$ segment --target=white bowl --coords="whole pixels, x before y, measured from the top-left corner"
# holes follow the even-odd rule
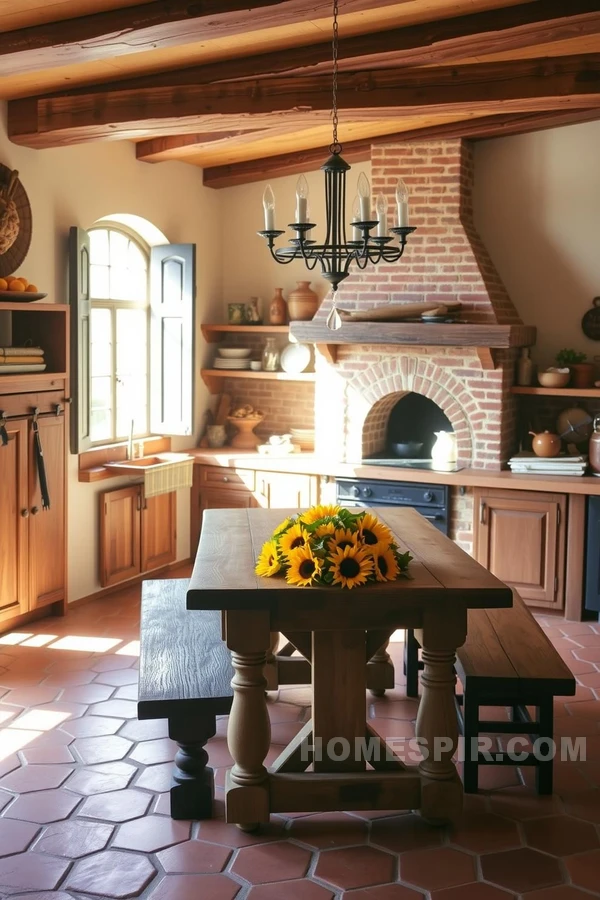
[[[568,384],[570,377],[570,370],[558,369],[548,369],[550,370],[538,372],[538,381],[541,386],[552,388],[559,388],[564,387]]]
[[[219,356],[228,359],[245,359],[251,356],[252,348],[234,347],[219,347],[218,352]]]

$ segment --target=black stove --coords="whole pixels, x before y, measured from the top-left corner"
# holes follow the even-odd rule
[[[449,490],[447,485],[434,485],[415,483],[407,483],[374,479],[355,479],[337,478],[336,483],[336,500],[338,504],[349,508],[364,507],[406,506],[414,508],[445,534],[448,534],[449,520]]]

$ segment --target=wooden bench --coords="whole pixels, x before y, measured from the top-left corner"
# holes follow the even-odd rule
[[[463,696],[457,695],[457,708],[464,741],[464,789],[468,794],[478,791],[478,769],[480,765],[536,766],[536,789],[539,794],[552,794],[553,758],[538,759],[534,753],[521,747],[515,748],[519,754],[518,762],[505,751],[477,752],[480,735],[527,735],[533,745],[536,740],[545,739],[539,749],[545,758],[548,753],[547,741],[553,741],[553,696],[573,696],[576,690],[575,678],[516,591],[513,591],[513,608],[468,610],[468,639],[457,651],[456,671],[463,686]],[[407,680],[413,690],[417,682],[417,643],[411,631],[407,636]],[[482,705],[510,708],[510,721],[492,721],[479,718]],[[531,717],[528,707],[535,707],[535,718]]]
[[[168,736],[180,745],[174,760],[173,782],[170,791],[171,816],[175,819],[198,819],[211,817],[214,792],[213,770],[207,765],[208,757],[204,744],[216,733],[216,716],[230,713],[233,693],[230,682],[233,675],[230,656],[221,636],[221,616],[219,611],[188,611],[185,606],[189,579],[148,580],[142,584],[138,719],[168,719]]]

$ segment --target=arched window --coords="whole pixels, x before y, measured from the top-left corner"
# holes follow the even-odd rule
[[[131,432],[138,437],[149,434],[149,338],[150,310],[149,285],[149,249],[139,240],[119,228],[108,226],[90,228],[90,292],[91,306],[90,329],[90,376],[91,386],[90,409],[90,438],[92,443],[106,443],[127,438]]]

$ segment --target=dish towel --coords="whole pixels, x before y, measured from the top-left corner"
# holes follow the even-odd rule
[[[41,496],[42,504],[42,509],[50,509],[50,503],[43,451],[40,437],[38,423],[34,417],[32,424],[34,439],[34,449]]]

